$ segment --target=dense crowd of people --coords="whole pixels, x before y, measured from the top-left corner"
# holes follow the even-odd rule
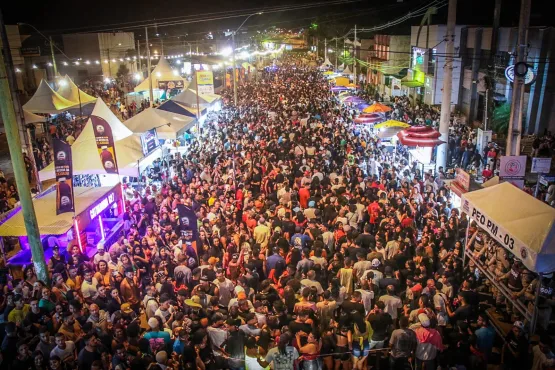
[[[483,309],[479,292],[490,289],[470,265],[463,269],[463,249],[467,246],[477,261],[492,265],[498,279],[514,288],[515,300],[528,305],[538,283],[552,288],[542,293],[543,320],[539,332],[547,334],[553,296],[552,276],[544,276],[541,282],[472,224],[468,246],[463,245],[469,220],[454,207],[442,179],[417,169],[402,156],[388,151],[368,132],[354,132],[348,108],[340,105],[320,71],[303,65],[300,58],[285,56],[279,67],[265,68],[258,81],[245,82],[238,88],[238,105],[234,106],[231,92],[224,92],[225,106],[216,119],[204,127],[199,139],[189,142],[187,155],[169,158],[167,180],[146,186],[128,196],[122,234],[111,246],[99,242],[96,254],[89,258],[72,242],[66,251],[56,248],[48,264],[51,284],[39,281],[32,266],[26,267],[23,279],[2,281],[2,307],[5,333],[0,368],[23,369],[147,369],[339,370],[364,369],[379,365],[392,369],[426,369],[447,368],[486,369],[488,363],[499,362],[493,346],[502,348],[503,365],[508,369],[543,369],[554,364],[550,337],[542,334],[532,347],[528,346],[527,326],[498,291],[494,305],[509,312],[506,319],[513,324],[503,346]],[[181,204],[196,213],[198,224],[186,224],[176,211]]]

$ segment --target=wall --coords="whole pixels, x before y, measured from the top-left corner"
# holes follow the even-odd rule
[[[124,63],[131,72],[136,72],[136,63],[132,60],[126,60],[126,51],[129,49],[136,50],[136,44],[133,32],[121,32],[117,33],[97,33],[98,43],[100,51],[100,57],[102,68],[102,74],[106,77],[110,76],[115,77],[120,65]],[[151,54],[154,55],[154,50],[151,50]],[[111,62],[106,63],[107,59]]]

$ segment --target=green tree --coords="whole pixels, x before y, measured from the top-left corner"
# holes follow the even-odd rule
[[[118,70],[116,74],[117,77],[120,82],[123,82],[130,72],[130,71],[126,65],[124,64],[120,64]]]
[[[354,62],[354,58],[349,51],[345,50],[345,51],[341,53],[338,59],[339,59],[340,64],[344,64],[345,67],[353,64]]]
[[[510,121],[511,111],[511,106],[508,102],[494,108],[492,120],[493,131],[497,133],[497,134],[501,134],[505,135],[508,133],[508,129]],[[522,128],[526,127],[526,115],[523,111],[523,119]]]

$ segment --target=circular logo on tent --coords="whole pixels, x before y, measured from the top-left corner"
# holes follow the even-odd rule
[[[175,83],[173,81],[169,81],[167,86],[168,88],[173,89],[176,87]]]
[[[62,196],[60,199],[60,201],[62,206],[66,206],[70,204],[70,202],[71,202],[69,197],[67,196]]]
[[[522,247],[520,253],[521,253],[521,257],[523,260],[527,258],[527,253],[528,253],[526,248],[524,247]]]
[[[56,156],[57,160],[61,160],[60,161],[66,160],[67,156],[65,152],[64,151],[61,151],[57,152]]]
[[[96,131],[100,134],[102,135],[104,133],[105,129],[103,125],[97,125],[96,127]]]
[[[521,164],[518,160],[514,159],[510,159],[505,165],[505,171],[507,175],[512,176],[516,176],[520,174],[521,168]]]

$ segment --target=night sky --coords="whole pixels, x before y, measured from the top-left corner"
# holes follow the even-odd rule
[[[47,0],[35,2],[32,6],[27,1],[4,1],[1,6],[6,24],[14,24],[18,22],[29,22],[46,33],[55,34],[83,31],[107,31],[112,27],[116,28],[126,22],[150,22],[170,17],[190,17],[200,14],[236,10],[256,9],[294,4],[321,3],[325,0],[278,1],[242,0],[225,1],[181,2],[170,0],[158,0],[116,1],[100,0],[81,2],[73,0]],[[430,2],[430,0],[405,0],[401,2],[394,0],[366,0],[348,4],[321,6],[300,11],[289,11],[278,13],[264,14],[249,21],[250,27],[275,26],[288,28],[300,27],[310,24],[312,18],[332,24],[372,26],[387,22]],[[488,25],[492,22],[494,0],[458,0],[457,24]],[[238,26],[245,17],[168,27],[160,27],[160,32],[169,32],[167,34],[204,32]],[[547,6],[548,0],[532,0],[532,10],[531,25],[536,26],[550,26],[554,24]],[[502,15],[502,26],[517,26],[520,0],[503,0]],[[411,24],[419,24],[421,18],[414,18],[410,21],[391,29],[391,33],[407,33]],[[433,19],[433,23],[446,23],[447,7],[444,7]]]

